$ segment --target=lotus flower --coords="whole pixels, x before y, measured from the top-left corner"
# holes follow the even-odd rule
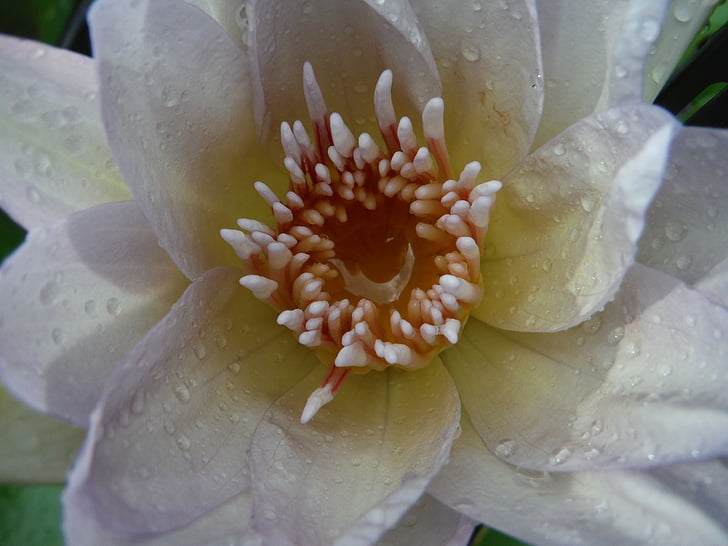
[[[728,449],[726,346],[726,132],[683,128],[664,110],[642,103],[645,65],[668,5],[658,1],[606,5],[518,2],[244,2],[99,0],[90,13],[94,60],[11,38],[2,39],[2,206],[30,231],[27,241],[1,268],[0,374],[8,389],[34,408],[89,430],[64,494],[64,529],[69,544],[275,544],[464,543],[478,521],[536,543],[725,543],[728,475],[722,460]],[[671,40],[654,55],[652,75],[674,61]],[[686,6],[681,15],[670,35],[682,36]]]

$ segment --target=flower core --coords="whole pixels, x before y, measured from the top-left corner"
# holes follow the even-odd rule
[[[347,374],[396,366],[409,370],[426,366],[437,353],[457,341],[463,324],[472,308],[482,300],[480,253],[499,181],[476,184],[480,163],[468,163],[456,180],[453,176],[444,139],[443,102],[439,97],[429,100],[422,113],[422,127],[427,146],[419,146],[411,121],[406,117],[396,120],[391,96],[392,72],[387,70],[380,76],[374,94],[375,112],[385,151],[365,132],[356,138],[338,113],[329,114],[310,63],[304,66],[304,90],[315,137],[312,141],[301,122],[281,125],[281,139],[286,156],[283,162],[290,175],[289,190],[282,201],[265,183],[255,182],[255,188],[272,208],[276,228],[252,219],[239,219],[241,230],[221,230],[222,237],[234,248],[248,273],[240,279],[241,284],[279,311],[277,322],[293,331],[301,344],[316,349],[318,356],[332,367],[322,386],[310,396],[300,421],[306,423],[322,405],[331,401]]]

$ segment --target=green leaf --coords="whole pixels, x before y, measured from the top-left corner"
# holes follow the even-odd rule
[[[59,546],[63,544],[59,523],[61,515],[60,494],[62,490],[62,486],[0,486],[0,544],[11,546]]]

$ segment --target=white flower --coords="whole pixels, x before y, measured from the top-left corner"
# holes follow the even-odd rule
[[[664,110],[641,103],[646,57],[659,32],[665,1],[580,6],[527,3],[350,2],[208,2],[100,0],[90,14],[95,60],[7,38],[0,41],[4,129],[0,139],[2,205],[31,232],[25,244],[1,269],[0,373],[8,388],[35,408],[90,429],[65,493],[65,530],[70,544],[284,543],[463,543],[477,520],[534,543],[726,542],[727,473],[720,460],[728,448],[726,336],[726,132],[680,127]],[[440,286],[455,298],[427,296],[451,311],[473,303],[468,324],[459,331],[467,316],[430,312],[417,342],[393,329],[370,342],[366,328],[346,341],[322,327],[318,310],[280,303],[288,295],[271,262],[291,263],[285,249],[269,246],[270,229],[246,220],[240,226],[256,245],[228,230],[224,236],[246,261],[251,247],[269,259],[258,271],[247,271],[220,233],[239,219],[269,220],[266,203],[252,190],[254,181],[271,204],[297,183],[296,165],[280,168],[279,124],[300,119],[326,120],[322,100],[356,133],[375,131],[374,114],[389,116],[387,101],[372,103],[375,81],[390,68],[397,116],[409,115],[416,134],[425,108],[424,136],[434,135],[426,104],[445,104],[444,137],[427,140],[446,143],[455,177],[474,160],[483,166],[475,181],[502,180],[496,205],[458,194],[471,238],[488,228],[480,262],[483,302],[476,307],[456,265]],[[357,146],[362,155],[372,148],[366,139],[351,141],[337,117],[331,166]],[[335,398],[327,373],[363,363],[380,371],[347,375]],[[413,351],[433,361],[412,372],[385,365],[404,362]],[[301,70],[307,61],[315,70],[322,95],[309,77],[301,92]],[[428,142],[439,169],[418,163],[444,179],[443,155]],[[306,140],[294,127],[295,138],[283,137],[286,154]],[[372,280],[353,271],[345,290]],[[415,165],[405,129],[396,139]],[[287,212],[275,214],[278,231],[287,231]],[[364,321],[373,332],[382,324],[363,311]],[[458,219],[437,228],[460,233]],[[470,242],[452,246],[468,258]],[[417,343],[437,340],[433,354]],[[390,148],[383,172],[397,162]],[[343,277],[348,266],[331,262]],[[375,309],[388,305],[391,289]]]

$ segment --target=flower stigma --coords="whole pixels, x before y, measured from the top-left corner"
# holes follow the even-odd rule
[[[300,420],[306,424],[323,405],[331,401],[348,374],[382,370],[392,365],[410,371],[426,366],[440,351],[457,342],[470,310],[482,301],[480,255],[499,181],[475,184],[482,166],[477,162],[467,163],[458,177],[454,178],[444,138],[444,101],[440,98],[429,99],[422,113],[422,129],[427,146],[420,146],[409,117],[396,118],[391,93],[393,72],[386,70],[379,77],[374,94],[375,113],[384,146],[383,150],[367,132],[355,137],[338,112],[329,114],[311,65],[306,63],[303,70],[304,91],[314,136],[312,140],[301,122],[281,124],[281,137],[290,189],[282,200],[263,182],[255,182],[255,189],[272,209],[275,228],[254,219],[238,219],[239,230],[222,229],[221,236],[234,248],[246,272],[239,282],[278,311],[277,323],[291,330],[302,345],[316,349],[318,357],[331,368],[322,385],[309,396]]]

